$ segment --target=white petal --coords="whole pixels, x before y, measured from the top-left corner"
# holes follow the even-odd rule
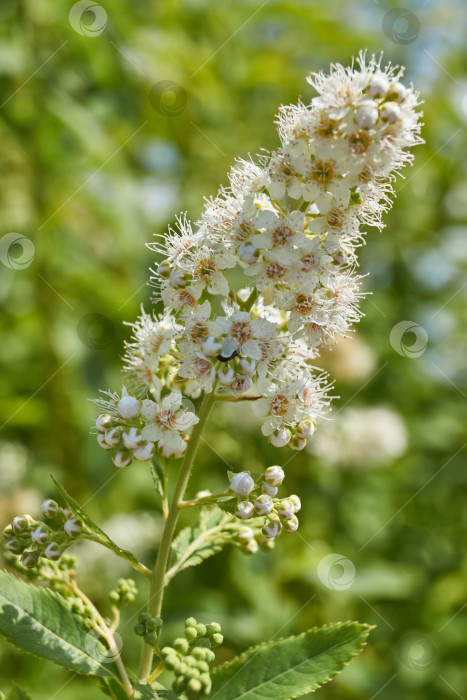
[[[256,340],[251,339],[242,345],[242,351],[246,356],[256,360],[260,360],[262,356],[262,352],[260,346]]]
[[[227,281],[221,271],[217,271],[214,275],[208,287],[208,291],[213,294],[219,294],[225,296],[229,296],[229,285]]]

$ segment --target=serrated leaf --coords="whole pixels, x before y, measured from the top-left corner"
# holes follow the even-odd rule
[[[15,683],[12,683],[12,688],[7,696],[7,700],[31,700],[30,695],[22,688]],[[4,694],[2,698],[5,698]]]
[[[362,650],[371,627],[353,622],[333,624],[310,630],[300,635],[251,648],[231,662],[215,669],[212,675],[213,684],[211,697],[217,700],[290,700],[314,691],[342,670],[356,654]]]
[[[164,485],[165,479],[164,470],[160,464],[153,459],[150,459],[150,467],[151,473],[156,491],[163,499],[164,496]]]
[[[229,538],[222,534],[222,527],[226,520],[226,516],[216,508],[201,508],[199,521],[195,526],[183,528],[172,542],[169,563],[169,568],[166,575],[166,584],[179,572],[191,566],[195,566],[222,550]]]
[[[122,686],[117,681],[112,678],[101,678],[98,683],[100,686],[103,693],[109,696],[115,700],[128,700],[128,697]]]
[[[115,543],[110,538],[90,517],[73,498],[73,497],[69,495],[62,485],[52,476],[53,480],[67,504],[73,512],[83,523],[83,524],[101,540],[103,544],[113,551],[114,553],[128,561],[133,567],[138,568],[139,564],[138,559],[130,552],[121,548]]]
[[[186,695],[175,693],[173,690],[167,689],[158,683],[153,683],[152,686],[145,682],[139,682],[135,688],[135,694],[134,696],[135,700],[150,700],[154,699],[169,700],[186,700]]]
[[[0,571],[0,632],[10,642],[24,651],[52,661],[70,670],[83,674],[101,676],[114,676],[112,665],[103,661],[108,653],[105,647],[96,639],[88,640],[91,633],[80,617],[71,612],[59,595],[50,590],[24,582],[5,572]]]

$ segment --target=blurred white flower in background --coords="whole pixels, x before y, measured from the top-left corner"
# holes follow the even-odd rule
[[[364,468],[383,465],[400,456],[405,452],[408,442],[407,430],[401,417],[391,409],[382,406],[369,408],[361,407],[347,409],[338,414],[334,420],[321,425],[321,430],[317,432],[313,440],[308,445],[308,450],[322,459],[324,463],[341,466]]]

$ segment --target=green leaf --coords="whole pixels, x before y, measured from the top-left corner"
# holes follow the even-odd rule
[[[165,486],[165,475],[163,467],[157,462],[153,458],[150,461],[150,467],[151,473],[156,491],[162,498],[164,498]]]
[[[92,634],[79,616],[71,612],[62,599],[53,591],[24,582],[5,572],[0,571],[0,631],[8,641],[23,650],[42,658],[48,659],[70,670],[89,675],[106,676],[114,676],[112,664],[105,663],[107,650]]]
[[[371,627],[353,622],[333,624],[310,630],[300,635],[251,648],[231,662],[218,667],[212,674],[213,685],[212,696],[219,700],[290,700],[314,691],[342,670],[355,655],[361,651],[364,646]]]
[[[128,697],[121,684],[112,678],[101,678],[98,682],[101,689],[105,694],[109,696],[115,700],[128,700]]]
[[[12,683],[12,689],[8,695],[7,700],[31,700],[30,695],[22,688],[15,683]],[[5,696],[2,694],[4,699]]]
[[[178,699],[186,700],[186,696],[165,688],[157,682],[152,684],[152,686],[142,680],[135,688],[135,694],[134,696],[135,700],[150,700],[156,698],[167,700],[180,700]]]
[[[70,496],[61,484],[52,476],[53,480],[67,504],[73,512],[92,533],[94,533],[105,546],[115,552],[114,553],[128,561],[135,569],[140,567],[138,560],[131,552],[122,549],[115,543],[108,536],[83,510],[79,504]]]
[[[166,584],[179,572],[189,567],[198,565],[206,559],[221,551],[230,538],[228,533],[223,532],[224,526],[231,519],[216,508],[202,508],[200,512],[200,518],[198,523],[192,527],[185,527],[172,542],[168,569],[165,580]]]

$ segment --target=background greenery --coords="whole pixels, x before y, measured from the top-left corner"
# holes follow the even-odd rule
[[[87,400],[101,388],[120,389],[119,359],[128,330],[121,321],[135,319],[142,301],[149,310],[150,291],[145,285],[154,256],[143,246],[156,233],[163,233],[180,210],[197,219],[205,197],[215,194],[234,158],[277,146],[273,117],[279,104],[313,96],[304,76],[337,60],[346,64],[361,48],[384,49],[386,58],[404,65],[425,99],[425,146],[416,149],[416,166],[397,182],[398,201],[383,233],[371,232],[360,260],[373,296],[364,301],[365,315],[352,342],[343,344],[323,361],[336,378],[336,421],[325,444],[298,454],[268,446],[251,417],[229,406],[215,411],[191,488],[225,489],[227,468],[255,470],[293,458],[287,468],[286,490],[304,498],[299,534],[280,537],[275,552],[249,558],[230,550],[179,576],[166,598],[167,634],[178,634],[186,616],[221,620],[227,637],[221,659],[246,645],[342,618],[377,624],[367,650],[338,679],[318,692],[326,699],[441,700],[464,696],[467,686],[466,428],[465,287],[467,216],[466,134],[467,90],[466,10],[462,0],[409,2],[396,21],[387,14],[395,5],[379,1],[211,2],[204,0],[103,3],[105,14],[84,13],[75,31],[68,19],[71,4],[58,0],[2,0],[0,7],[0,236],[16,231],[34,242],[33,262],[19,271],[0,263],[1,342],[0,347],[0,518],[2,525],[18,512],[36,512],[43,497],[56,495],[48,474],[52,472],[123,545],[134,546],[149,563],[154,553],[160,524],[147,473],[141,464],[119,472],[88,433],[94,410]],[[2,643],[3,690],[12,678],[28,688],[34,700],[99,698],[97,688],[57,667],[20,654]],[[106,592],[117,576],[131,573],[94,548],[82,547],[80,582],[105,607]],[[428,347],[418,358],[406,357],[396,352],[389,339],[392,326],[407,319],[421,325],[428,334]],[[323,584],[317,574],[318,563],[329,553],[339,553],[355,565],[355,581],[340,591]],[[349,432],[341,422],[349,410],[384,406],[400,417],[405,427],[396,429],[379,414],[380,436],[369,450],[374,430],[371,414]],[[124,657],[135,662],[139,650],[131,631],[137,603],[123,616]],[[88,36],[97,17],[105,28]]]

